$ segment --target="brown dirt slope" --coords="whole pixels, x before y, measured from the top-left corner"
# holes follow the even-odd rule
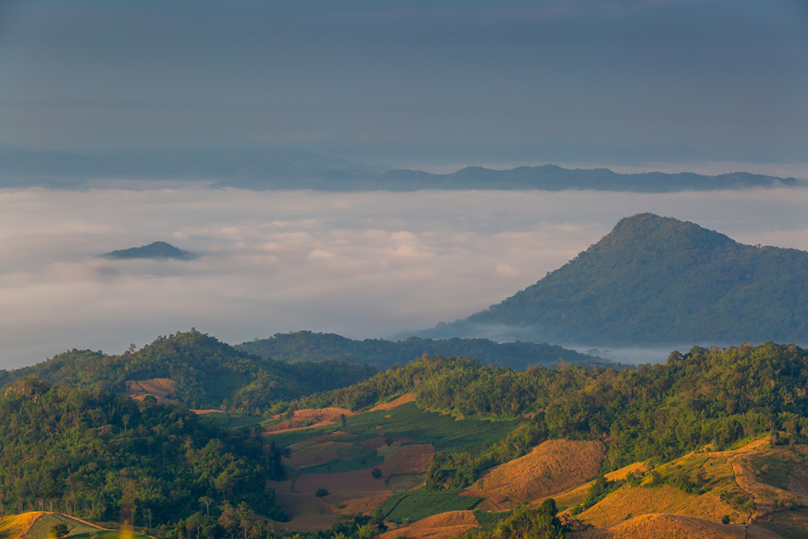
[[[415,393],[407,393],[390,402],[379,404],[372,408],[370,411],[389,410],[410,402],[413,402],[417,397]]]
[[[444,539],[462,534],[472,528],[480,526],[472,511],[453,511],[432,516],[414,523],[406,527],[395,529],[379,536],[379,539],[393,539],[401,536],[411,539]]]
[[[482,492],[488,497],[493,494],[505,497],[514,502],[521,502],[549,496],[568,490],[596,477],[600,469],[606,453],[606,446],[598,441],[578,441],[552,440],[540,444],[530,454],[494,468],[487,473],[469,488],[470,491]]]
[[[756,538],[761,539],[775,539],[780,536],[754,526],[732,525],[725,525],[696,518],[664,514],[649,514],[633,518],[606,528],[571,534],[571,538],[580,539],[734,539]]]
[[[277,503],[291,516],[291,521],[278,525],[279,530],[302,531],[330,528],[338,513],[345,513],[348,508],[355,509],[364,513],[371,513],[395,492],[385,483],[385,479],[393,475],[400,475],[422,473],[428,471],[430,458],[434,455],[434,449],[430,444],[403,445],[392,459],[376,466],[382,471],[382,478],[373,478],[370,468],[361,470],[327,474],[298,474],[283,482],[269,482],[275,490]],[[321,498],[314,496],[318,488],[324,488],[329,491],[329,495]]]
[[[329,424],[338,419],[340,415],[351,416],[356,413],[346,409],[330,407],[331,408],[297,410],[294,413],[291,421],[286,421],[270,426],[265,429],[265,435],[314,428]],[[274,419],[278,419],[281,417],[276,415]],[[312,425],[304,425],[310,421]]]
[[[160,402],[170,402],[176,393],[176,383],[170,379],[162,378],[155,378],[144,380],[126,380],[126,384],[128,396],[137,400],[141,400],[147,396],[152,395]]]

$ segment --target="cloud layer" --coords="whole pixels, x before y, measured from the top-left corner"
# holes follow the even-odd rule
[[[0,369],[32,364],[71,347],[121,353],[132,341],[140,347],[160,335],[193,327],[234,343],[279,332],[308,329],[361,338],[386,336],[401,330],[422,328],[472,314],[531,284],[601,238],[622,217],[646,211],[697,222],[740,241],[808,249],[808,190],[764,190],[712,193],[645,194],[578,192],[509,192],[495,191],[388,193],[255,192],[189,187],[138,191],[112,189],[62,193],[42,189],[0,192],[0,326]],[[160,239],[203,256],[193,261],[104,260],[98,256],[112,250],[144,245]]]

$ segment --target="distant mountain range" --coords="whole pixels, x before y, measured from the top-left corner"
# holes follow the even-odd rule
[[[114,251],[107,253],[103,256],[110,259],[144,259],[163,260],[167,259],[186,260],[191,260],[198,257],[193,253],[182,250],[168,243],[159,241],[145,246]]]
[[[485,364],[521,369],[537,365],[552,367],[561,359],[568,363],[589,364],[606,363],[599,358],[545,343],[540,344],[529,342],[498,343],[485,339],[461,339],[457,338],[437,340],[412,337],[401,341],[391,341],[379,339],[352,340],[335,334],[314,333],[309,330],[284,334],[277,334],[271,338],[249,341],[236,346],[238,350],[269,359],[286,361],[290,363],[333,360],[373,365],[381,370],[397,365],[405,365],[425,354],[432,356],[439,355],[446,357],[453,356],[474,358]]]
[[[409,191],[428,189],[491,189],[506,190],[533,189],[553,191],[569,189],[589,189],[611,191],[665,192],[805,185],[801,180],[740,172],[710,176],[691,173],[670,174],[658,172],[635,174],[621,174],[605,169],[566,169],[553,165],[497,170],[474,166],[449,174],[434,174],[416,170],[389,170],[383,167],[369,167],[341,159],[289,148],[274,148],[263,150],[236,150],[212,149],[108,152],[103,154],[83,155],[59,151],[33,152],[10,146],[0,146],[0,187],[26,187],[35,185],[68,189],[79,188],[94,180],[183,180],[206,181],[214,188],[230,187],[255,190],[308,189],[345,192],[382,190]]]
[[[641,214],[621,220],[609,234],[568,263],[531,286],[498,304],[465,319],[420,332],[418,336],[437,338],[481,336],[602,346],[758,342],[773,340],[792,343],[808,342],[808,253],[801,250],[743,245],[720,233],[705,229],[695,224],[649,214]]]

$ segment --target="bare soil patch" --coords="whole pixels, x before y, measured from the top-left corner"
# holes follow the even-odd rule
[[[144,380],[126,380],[127,395],[136,400],[141,400],[150,395],[155,397],[160,402],[171,402],[176,393],[176,383],[170,379],[162,378],[155,378]]]
[[[419,474],[428,472],[430,465],[430,459],[435,455],[435,450],[433,446],[429,444],[414,444],[401,446],[393,458],[377,466],[382,471],[384,478],[393,475]]]
[[[540,444],[530,454],[492,469],[471,486],[469,490],[483,493],[487,499],[496,494],[515,502],[521,502],[549,496],[566,491],[597,476],[606,453],[606,446],[598,441],[578,441],[552,440]]]
[[[386,436],[380,436],[358,442],[356,442],[362,445],[369,447],[373,449],[378,449],[386,445]],[[411,438],[392,438],[393,443],[411,442],[415,441]]]
[[[291,420],[278,423],[265,428],[264,434],[267,435],[319,427],[329,424],[336,420],[342,415],[348,417],[357,414],[349,410],[331,407],[332,408],[296,410],[294,413]],[[278,419],[281,417],[276,415],[274,419]],[[311,424],[305,425],[310,422]]]
[[[340,449],[345,449],[350,447],[354,444],[343,442],[335,442],[331,441],[311,446],[292,453],[290,458],[285,459],[285,464],[297,469],[315,466],[339,459],[340,455],[339,453]]]
[[[400,397],[388,403],[383,403],[374,407],[369,411],[389,410],[416,400],[417,396],[415,393],[406,393]]]

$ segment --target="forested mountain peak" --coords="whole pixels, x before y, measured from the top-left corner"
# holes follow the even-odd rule
[[[762,342],[771,338],[786,342],[804,343],[808,338],[808,253],[798,250],[740,244],[725,235],[692,223],[646,213],[623,219],[600,241],[536,283],[502,302],[464,320],[423,332],[423,336],[440,337],[491,334],[492,327],[507,337],[510,331],[523,339],[591,345],[677,345],[700,342]]]
[[[105,254],[103,257],[113,259],[144,259],[163,260],[167,259],[186,260],[190,260],[196,258],[195,254],[178,248],[168,243],[160,241],[156,241],[148,245],[139,247],[113,251]]]
[[[336,361],[292,364],[262,358],[237,350],[213,337],[193,330],[160,337],[138,351],[134,347],[120,355],[109,355],[88,350],[74,350],[63,353],[39,364],[9,372],[0,370],[0,388],[18,379],[35,376],[42,380],[62,386],[114,391],[141,398],[147,394],[181,403],[192,408],[263,409],[280,400],[288,400],[306,394],[346,386],[364,379],[375,373],[377,369],[367,365],[351,365]]]

